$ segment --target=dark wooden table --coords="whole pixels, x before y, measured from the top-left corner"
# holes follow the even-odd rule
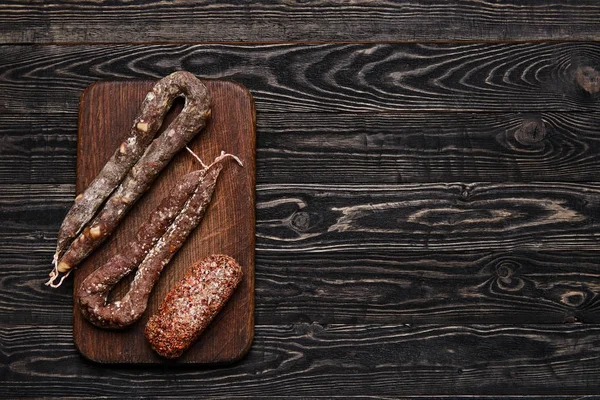
[[[313,1],[200,3],[152,1],[147,3],[7,0],[0,9],[0,398],[242,398],[265,397],[416,398],[437,395],[445,399],[478,394],[496,398],[575,399],[600,393],[600,80],[600,4],[596,1],[367,1],[345,2]],[[256,328],[253,346],[247,357],[233,365],[218,368],[109,366],[92,363],[78,354],[72,338],[72,282],[55,291],[45,287],[58,227],[74,196],[78,100],[83,88],[100,79],[158,78],[181,68],[205,78],[232,79],[247,86],[257,100]]]

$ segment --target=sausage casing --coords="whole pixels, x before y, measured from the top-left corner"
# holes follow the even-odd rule
[[[197,340],[218,313],[222,309],[241,281],[243,274],[240,265],[231,257],[224,255],[211,255],[192,266],[181,281],[171,290],[163,301],[157,313],[150,317],[145,329],[145,335],[151,346],[160,356],[167,358],[177,358]]]
[[[124,252],[115,256],[88,276],[82,283],[76,294],[78,304],[84,317],[97,326],[107,328],[123,328],[137,321],[146,309],[150,294],[162,271],[190,234],[200,223],[210,203],[218,177],[223,167],[223,161],[227,155],[221,155],[209,166],[202,170],[194,171],[184,176],[181,183],[174,188],[153,213],[148,221],[141,226],[135,239],[125,247]],[[121,300],[112,302],[107,301],[111,289],[124,277],[137,269],[135,277],[128,291]]]
[[[59,231],[53,269],[47,285],[57,287],[65,276],[106,239],[111,234],[130,208],[149,187],[160,172],[175,154],[185,146],[205,125],[210,113],[210,96],[206,87],[191,73],[178,71],[160,80],[147,95],[132,128],[129,138],[123,142],[87,189],[78,197],[66,216]],[[185,97],[184,109],[158,138],[153,139],[175,98]],[[63,275],[58,284],[53,283]]]

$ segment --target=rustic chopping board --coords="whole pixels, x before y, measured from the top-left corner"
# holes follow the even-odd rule
[[[140,320],[124,331],[103,330],[95,327],[82,317],[76,305],[74,309],[74,340],[80,352],[86,357],[97,362],[154,364],[161,363],[205,364],[228,363],[241,358],[248,350],[252,342],[254,329],[254,256],[255,234],[255,115],[253,99],[248,90],[236,83],[224,81],[204,81],[213,99],[212,114],[208,124],[192,141],[189,146],[208,165],[222,150],[236,155],[245,163],[243,168],[231,160],[226,162],[215,189],[212,201],[202,222],[164,270],[150,297],[148,308]],[[223,253],[234,257],[243,268],[244,278],[231,299],[194,346],[176,361],[166,361],[154,353],[142,333],[149,316],[154,314],[168,291],[194,262],[213,253]],[[93,84],[85,90],[80,99],[76,189],[79,194],[86,188],[128,133],[142,101],[155,82],[151,81],[107,81]],[[150,189],[138,202],[122,222],[116,232],[75,271],[74,283],[77,288],[89,273],[106,262],[113,255],[121,251],[162,199],[185,173],[200,168],[199,164],[185,149],[177,155],[159,176]],[[177,101],[168,115],[159,134],[182,108],[184,101]],[[122,282],[114,289],[114,296],[119,297],[126,292],[128,282]]]

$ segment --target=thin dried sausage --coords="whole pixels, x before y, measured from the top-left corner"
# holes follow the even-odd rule
[[[147,306],[148,298],[164,267],[183,244],[190,233],[201,221],[210,202],[219,175],[223,167],[223,160],[232,155],[222,154],[209,166],[201,170],[191,172],[184,176],[181,183],[161,203],[146,223],[141,226],[134,241],[126,246],[126,252],[115,256],[105,264],[96,270],[85,279],[77,292],[77,300],[83,315],[91,322],[99,327],[112,328],[122,328],[131,324],[141,317]],[[107,299],[111,289],[125,276],[137,268],[136,275],[126,295],[119,301],[107,303]]]
[[[210,115],[210,96],[206,87],[191,73],[180,71],[161,79],[148,94],[142,104],[141,110],[134,123],[129,137],[123,142],[87,189],[77,197],[75,203],[66,216],[59,231],[56,251],[53,262],[54,267],[46,284],[57,288],[73,267],[75,267],[108,237],[138,198],[146,191],[159,173],[177,152],[183,148],[205,125]],[[176,97],[185,97],[184,109],[159,137],[152,140],[162,124],[163,119]],[[59,284],[54,283],[62,275]]]

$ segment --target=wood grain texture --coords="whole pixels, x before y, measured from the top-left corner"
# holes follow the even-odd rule
[[[470,241],[453,242],[454,250],[411,248],[409,239],[396,240],[396,235],[339,232],[336,241],[355,245],[356,249],[319,246],[319,236],[293,239],[285,235],[300,226],[316,221],[311,197],[302,197],[310,200],[304,212],[287,197],[277,197],[280,206],[272,205],[273,192],[258,185],[256,321],[263,324],[274,324],[313,321],[326,324],[337,323],[409,323],[494,323],[501,324],[581,322],[600,323],[598,296],[600,292],[600,254],[596,245],[586,244],[588,251],[579,250],[574,244],[568,251],[553,251],[554,245],[548,244],[544,250],[535,247],[535,237],[545,237],[546,227],[531,228],[527,236],[532,248],[513,247],[501,241],[512,236],[509,230],[485,237],[496,249],[472,250]],[[71,323],[71,284],[50,292],[43,284],[49,270],[59,224],[74,194],[74,185],[2,185],[0,240],[0,279],[0,319],[27,324]],[[331,239],[326,226],[317,224],[312,231]],[[457,222],[455,235],[467,235],[466,225]],[[307,194],[301,190],[290,188],[286,193]],[[590,186],[575,185],[581,193]],[[359,202],[365,200],[362,195],[350,198]],[[360,194],[370,190],[361,186]],[[594,240],[594,231],[587,239]],[[423,237],[416,233],[415,241]],[[565,230],[563,240],[569,238]]]
[[[0,165],[0,184],[11,183],[75,183],[77,120],[65,124],[60,117],[50,118],[42,118],[38,121],[21,118],[16,121],[10,122],[0,117],[0,154],[2,158]]]
[[[262,395],[253,397],[257,398],[270,400],[289,399],[307,399],[316,400],[339,399],[366,400],[380,399],[381,400],[430,400],[433,398],[437,400],[598,400],[598,396],[594,395],[499,395],[495,396],[483,395],[435,395],[435,397],[428,395],[424,396],[418,395],[401,396],[393,395],[358,395],[336,396],[306,396],[284,395],[273,396],[266,394],[260,394]],[[77,396],[70,396],[66,399],[73,400],[93,400],[97,399],[108,400],[121,400],[120,396],[87,396],[83,397]],[[239,400],[253,398],[245,395],[216,395],[208,397],[213,400]],[[161,399],[176,400],[188,400],[190,397],[180,396],[161,396]],[[43,396],[36,399],[51,399],[56,398]],[[25,399],[29,397],[13,397],[16,399]]]
[[[141,3],[7,0],[0,5],[0,44],[0,50],[0,248],[0,398],[171,398],[464,399],[598,400],[600,391],[598,288],[598,103],[600,86],[591,79],[600,69],[600,5],[594,0],[487,0],[318,1],[202,2],[153,0]],[[258,204],[256,338],[249,355],[238,363],[221,368],[106,366],[86,361],[72,344],[72,281],[55,292],[43,287],[59,224],[74,195],[77,108],[82,89],[99,79],[160,78],[177,69],[187,69],[205,78],[238,80],[249,88],[258,102]],[[415,214],[414,199],[424,203],[437,199],[450,210],[421,220],[413,236],[393,219]],[[327,231],[341,216],[341,209],[398,203],[397,208],[370,210],[377,218],[352,220],[345,231]],[[523,213],[533,225],[519,227],[511,216],[495,224],[482,211],[487,203],[491,212]],[[517,131],[527,118],[543,120],[545,130]],[[554,222],[551,206],[558,204],[576,217]],[[474,216],[491,232],[479,235],[469,219]],[[499,323],[495,325],[456,325],[471,323]],[[459,196],[467,188],[467,201]]]
[[[82,3],[73,1],[30,2],[11,0],[0,6],[0,43],[45,43],[216,42],[349,41],[434,41],[457,40],[598,40],[600,25],[596,17],[600,12],[598,3],[590,0],[548,1],[540,2],[535,0],[491,2],[478,0],[428,1],[361,1],[341,2],[311,0],[263,1],[246,4],[233,1],[219,2],[180,0],[166,3],[156,0],[142,3],[114,2],[105,3],[91,2]]]
[[[445,251],[532,249],[549,251],[558,250],[597,250],[597,224],[600,188],[597,183],[543,183],[471,183],[374,185],[313,185],[309,184],[261,185],[257,186],[257,234],[260,239],[257,249],[268,252],[304,252],[308,253],[379,250],[418,251],[422,250]],[[7,208],[5,223],[0,229],[0,249],[11,252],[25,249],[28,243],[43,237],[47,242],[35,244],[41,252],[50,249],[62,212],[68,205],[68,193],[52,194],[53,190],[69,190],[69,186],[22,185],[12,189],[13,196],[19,196],[19,192],[37,197],[32,204],[16,205],[17,214],[11,214]],[[61,200],[47,204],[43,196],[60,196]]]
[[[397,323],[414,324],[491,323],[508,325],[531,323],[541,324],[572,323],[598,324],[600,320],[598,297],[600,282],[599,252],[563,252],[554,253],[526,251],[509,252],[435,253],[349,253],[346,259],[337,254],[297,255],[257,256],[255,321],[260,324],[282,324],[312,321],[322,324],[343,323],[392,324]],[[0,320],[29,324],[71,323],[72,284],[52,295],[44,290],[43,282],[48,269],[47,254],[35,254],[27,256],[0,258],[6,266],[0,275]]]
[[[244,362],[219,369],[115,367],[107,371],[106,366],[83,362],[71,343],[70,326],[52,325],[38,326],[18,325],[0,327],[0,353],[4,359],[0,394],[6,396],[14,392],[20,393],[22,382],[27,380],[28,397],[70,395],[138,397],[232,397],[289,396],[326,398],[354,396],[366,391],[372,397],[445,394],[515,395],[529,392],[553,395],[570,395],[596,393],[600,390],[597,377],[600,372],[600,327],[592,325],[524,326],[518,327],[487,325],[460,326],[351,325],[322,325],[314,323],[300,323],[291,325],[257,325],[255,343]]]
[[[317,112],[410,111],[458,111],[533,112],[598,110],[599,93],[585,91],[577,81],[577,69],[588,67],[600,72],[600,43],[594,42],[575,43],[523,43],[407,44],[239,45],[180,45],[0,46],[0,113],[31,114],[62,114],[65,118],[76,113],[79,95],[86,86],[100,79],[121,79],[134,78],[157,79],[179,69],[187,70],[203,78],[230,79],[245,85],[253,94],[259,112]]]
[[[211,117],[206,127],[188,145],[207,165],[223,151],[237,155],[245,163],[243,168],[232,161],[226,163],[217,183],[212,201],[200,226],[190,234],[185,244],[164,270],[150,297],[147,309],[142,318],[129,329],[118,331],[98,329],[83,318],[76,303],[73,310],[75,343],[83,355],[95,361],[114,363],[144,363],[155,364],[164,362],[151,348],[144,336],[143,331],[149,316],[155,313],[171,287],[183,277],[190,266],[208,255],[221,253],[229,255],[238,261],[244,273],[243,280],[223,309],[195,344],[175,362],[206,364],[231,362],[240,358],[248,351],[253,338],[254,302],[254,253],[255,231],[254,199],[255,175],[255,122],[253,101],[248,91],[238,84],[222,81],[205,81],[212,98]],[[114,151],[127,136],[143,99],[153,86],[155,81],[112,81],[98,83],[88,88],[81,97],[77,165],[77,193],[82,192],[94,178]],[[202,167],[188,152],[181,151],[161,173],[149,191],[137,204],[103,246],[83,262],[75,272],[74,286],[78,287],[89,274],[116,254],[126,251],[124,247],[135,235],[140,226],[185,173]],[[169,119],[163,123],[163,129],[168,129]]]
[[[316,253],[334,251],[343,254],[349,251],[404,251],[427,250],[433,251],[502,250],[525,248],[536,250],[598,250],[598,216],[600,212],[600,188],[597,184],[543,183],[507,184],[477,183],[439,183],[435,184],[372,185],[324,185],[312,184],[264,185],[258,187],[257,220],[257,234],[261,239],[256,248],[266,252]]]
[[[471,181],[504,182],[555,181],[580,182],[597,180],[600,166],[600,135],[597,128],[600,124],[600,114],[596,112],[556,112],[529,114],[507,113],[425,113],[261,113],[257,123],[257,183],[381,183]],[[0,152],[4,155],[0,166],[0,183],[69,183],[75,180],[76,123],[64,125],[59,115],[46,118],[29,118],[25,123],[0,119]],[[529,121],[537,122],[543,131],[536,136],[536,130],[522,131]]]
[[[298,113],[282,115],[274,113],[263,113],[258,124],[258,156],[257,179],[261,183],[375,183],[479,181],[496,182],[557,181],[597,181],[600,164],[600,114],[590,113],[493,114],[483,113],[362,113],[314,114]],[[534,123],[536,127],[525,131],[528,124]]]
[[[489,323],[506,324],[600,323],[600,253],[516,251],[494,252],[425,252],[347,251],[342,258],[338,253],[326,252],[315,254],[258,254],[257,295],[257,323],[274,324],[286,321],[310,321],[323,324],[342,323],[346,324],[367,323],[392,324],[396,323],[417,324]]]

